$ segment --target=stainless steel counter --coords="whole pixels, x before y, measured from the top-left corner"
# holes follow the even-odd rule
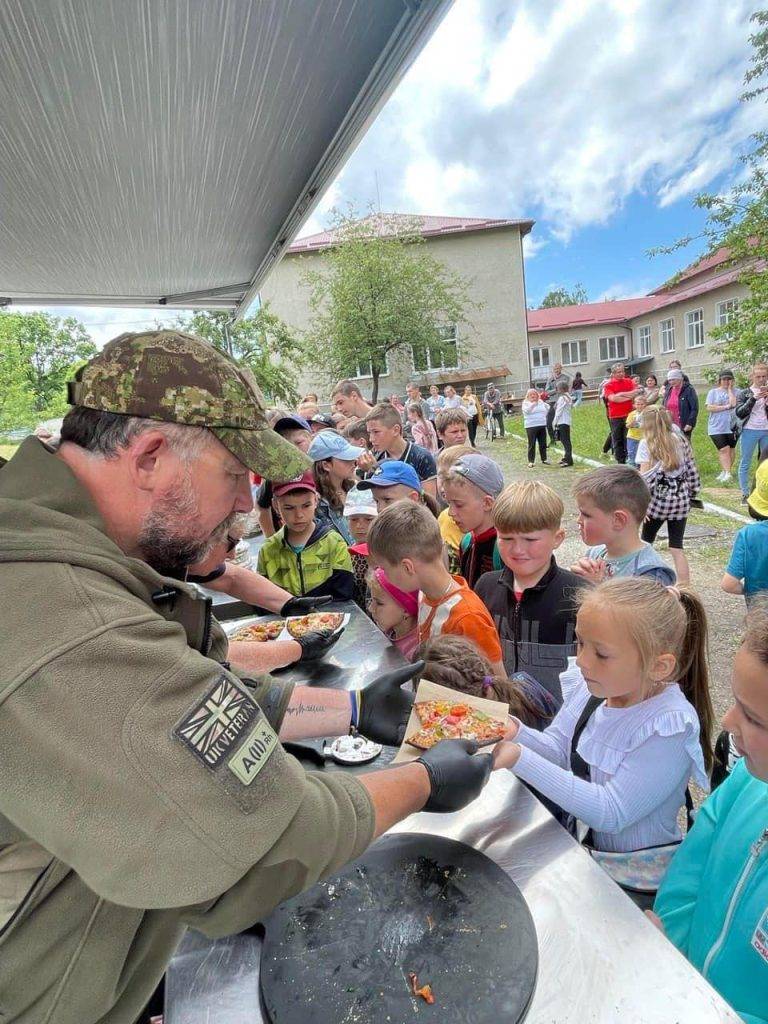
[[[536,925],[540,954],[540,973],[527,1024],[688,1024],[738,1023],[740,1019],[547,812],[533,795],[506,770],[494,774],[480,798],[462,811],[451,815],[415,814],[392,830],[438,834],[467,843],[496,861],[519,886],[528,903]],[[212,942],[189,933],[168,970],[165,1024],[262,1024],[258,993],[259,938],[249,934]]]

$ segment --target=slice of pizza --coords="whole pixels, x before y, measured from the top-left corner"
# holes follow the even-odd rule
[[[406,738],[407,742],[422,749],[428,749],[443,739],[462,738],[475,740],[481,746],[497,742],[505,737],[506,723],[468,705],[440,700],[416,702],[414,707],[421,726],[420,730]]]
[[[287,630],[294,639],[302,637],[311,632],[331,633],[340,627],[344,618],[343,613],[334,613],[313,613],[300,617],[287,619]]]
[[[249,642],[265,642],[277,639],[285,625],[285,620],[280,619],[266,622],[258,622],[249,624],[242,627],[229,636],[230,641]]]

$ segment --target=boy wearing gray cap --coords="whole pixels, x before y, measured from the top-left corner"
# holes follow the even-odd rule
[[[464,534],[460,544],[460,572],[472,590],[482,574],[502,567],[496,541],[496,531],[493,521],[493,508],[496,499],[504,487],[503,475],[499,466],[492,459],[480,454],[469,454],[463,456],[448,470],[442,482],[442,489],[451,516]]]

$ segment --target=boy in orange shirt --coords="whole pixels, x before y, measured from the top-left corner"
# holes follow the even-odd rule
[[[403,591],[420,590],[418,619],[420,642],[441,634],[463,635],[472,640],[491,662],[494,675],[506,677],[500,640],[492,618],[482,601],[468,586],[462,577],[450,575],[445,565],[442,538],[436,520],[425,507],[408,501],[394,504],[381,513],[371,527],[368,537],[369,559],[374,566],[381,566],[392,583]]]

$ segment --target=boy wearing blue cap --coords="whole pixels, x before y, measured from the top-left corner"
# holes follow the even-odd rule
[[[394,503],[404,500],[425,504],[431,513],[437,517],[437,506],[433,499],[424,493],[421,482],[414,468],[398,460],[386,460],[379,465],[370,478],[359,483],[358,490],[371,490],[379,513]]]

